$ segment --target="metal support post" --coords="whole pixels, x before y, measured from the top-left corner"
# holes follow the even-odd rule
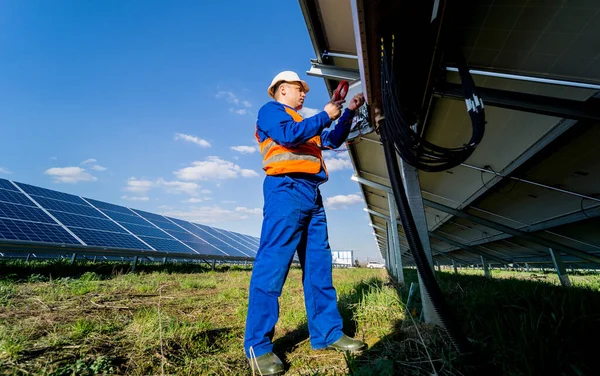
[[[26,258],[26,262],[28,262],[30,259],[31,255],[29,252]]]
[[[562,257],[559,252],[555,251],[551,248],[549,248],[550,253],[557,273],[560,281],[561,285],[565,287],[571,287],[571,283],[564,264]]]
[[[74,265],[77,257],[77,255],[78,254],[74,253],[72,255],[70,264],[73,265]]]
[[[166,265],[167,261],[167,257],[163,257],[163,259],[162,264],[165,265]]]
[[[444,212],[496,230],[513,236],[527,240],[543,247],[554,249],[593,263],[600,264],[600,257],[556,242],[536,235],[503,225],[499,223],[461,211],[430,200],[424,199],[423,202],[430,207]]]
[[[213,259],[212,266],[213,267],[211,267],[214,272],[216,265],[216,259]]]
[[[93,261],[93,263],[95,263],[97,259],[97,256],[94,256]]]
[[[387,223],[387,238],[386,242],[387,246],[387,250],[390,258],[390,267],[389,267],[391,275],[398,280],[398,274],[397,259],[398,255],[396,252],[396,246],[393,240],[393,228],[390,220]]]
[[[392,243],[390,233],[391,226],[390,225],[388,220],[386,223],[386,239],[387,239],[385,244],[386,258],[386,270],[387,268],[389,274],[392,275],[394,274],[394,264],[392,258]]]
[[[430,268],[435,272],[432,255],[428,227],[425,215],[424,206],[418,173],[416,168],[406,163],[400,158],[400,170],[404,182],[406,194],[411,212],[414,218],[415,224]],[[424,321],[440,325],[441,322],[426,291],[425,286],[422,281],[420,273],[418,273],[418,278],[420,287]]]
[[[527,273],[528,272],[530,272],[530,268],[528,263],[525,263]]]
[[[132,266],[131,270],[134,271],[136,270],[136,266],[138,261],[138,256],[134,256],[132,262]]]
[[[458,274],[458,272],[456,264],[454,260],[452,260],[452,264],[455,274]]]
[[[482,266],[484,273],[484,277],[491,279],[491,275],[486,259],[482,256],[481,255]]]
[[[402,261],[401,254],[400,244],[398,236],[397,210],[395,201],[392,193],[387,193],[389,209],[390,216],[391,238],[393,246],[393,252],[395,256],[396,275],[398,283],[404,284],[405,282],[403,270],[403,265]]]

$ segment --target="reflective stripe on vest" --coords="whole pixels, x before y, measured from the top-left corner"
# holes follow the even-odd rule
[[[301,145],[293,147],[285,147],[268,138],[261,142],[257,130],[255,135],[260,147],[260,151],[263,158],[263,169],[267,175],[277,175],[289,173],[302,173],[315,174],[319,173],[322,167],[326,170],[322,159],[321,144],[320,136],[313,137]],[[292,109],[285,107],[286,112],[292,117],[294,121],[299,122],[303,120],[302,116]]]

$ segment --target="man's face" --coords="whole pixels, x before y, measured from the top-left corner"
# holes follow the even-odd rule
[[[306,96],[303,86],[299,83],[293,82],[289,82],[291,83],[286,83],[282,84],[282,94],[284,94],[286,99],[286,104],[290,105],[298,110],[302,108],[304,100]]]

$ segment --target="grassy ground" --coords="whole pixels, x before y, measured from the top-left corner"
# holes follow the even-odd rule
[[[80,264],[74,267],[61,263],[0,263],[0,374],[73,375],[112,374],[251,375],[242,347],[250,270],[239,267],[223,267],[215,271],[196,265],[140,265],[136,273],[127,273],[127,264]],[[459,359],[452,349],[448,338],[440,329],[417,323],[404,312],[407,290],[391,284],[384,270],[356,269],[335,269],[334,279],[347,333],[365,340],[371,347],[361,355],[349,356],[331,351],[310,350],[299,269],[292,269],[282,295],[280,317],[274,341],[276,351],[286,362],[289,374],[314,375],[393,375],[429,375],[435,367],[439,375],[484,374],[524,375],[535,374],[593,375],[595,348],[584,346],[585,340],[595,340],[600,333],[600,279],[595,275],[579,275],[572,278],[575,287],[567,289],[554,285],[553,275],[494,271],[491,282],[469,270],[459,275],[446,272],[438,273],[438,279],[475,349],[475,356]],[[416,271],[406,269],[406,284],[416,280]]]

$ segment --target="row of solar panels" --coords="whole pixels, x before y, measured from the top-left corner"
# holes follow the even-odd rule
[[[97,247],[112,249],[146,250],[211,256],[255,258],[259,243],[257,238],[238,233],[95,200],[21,183],[0,179],[0,243],[13,241]]]

